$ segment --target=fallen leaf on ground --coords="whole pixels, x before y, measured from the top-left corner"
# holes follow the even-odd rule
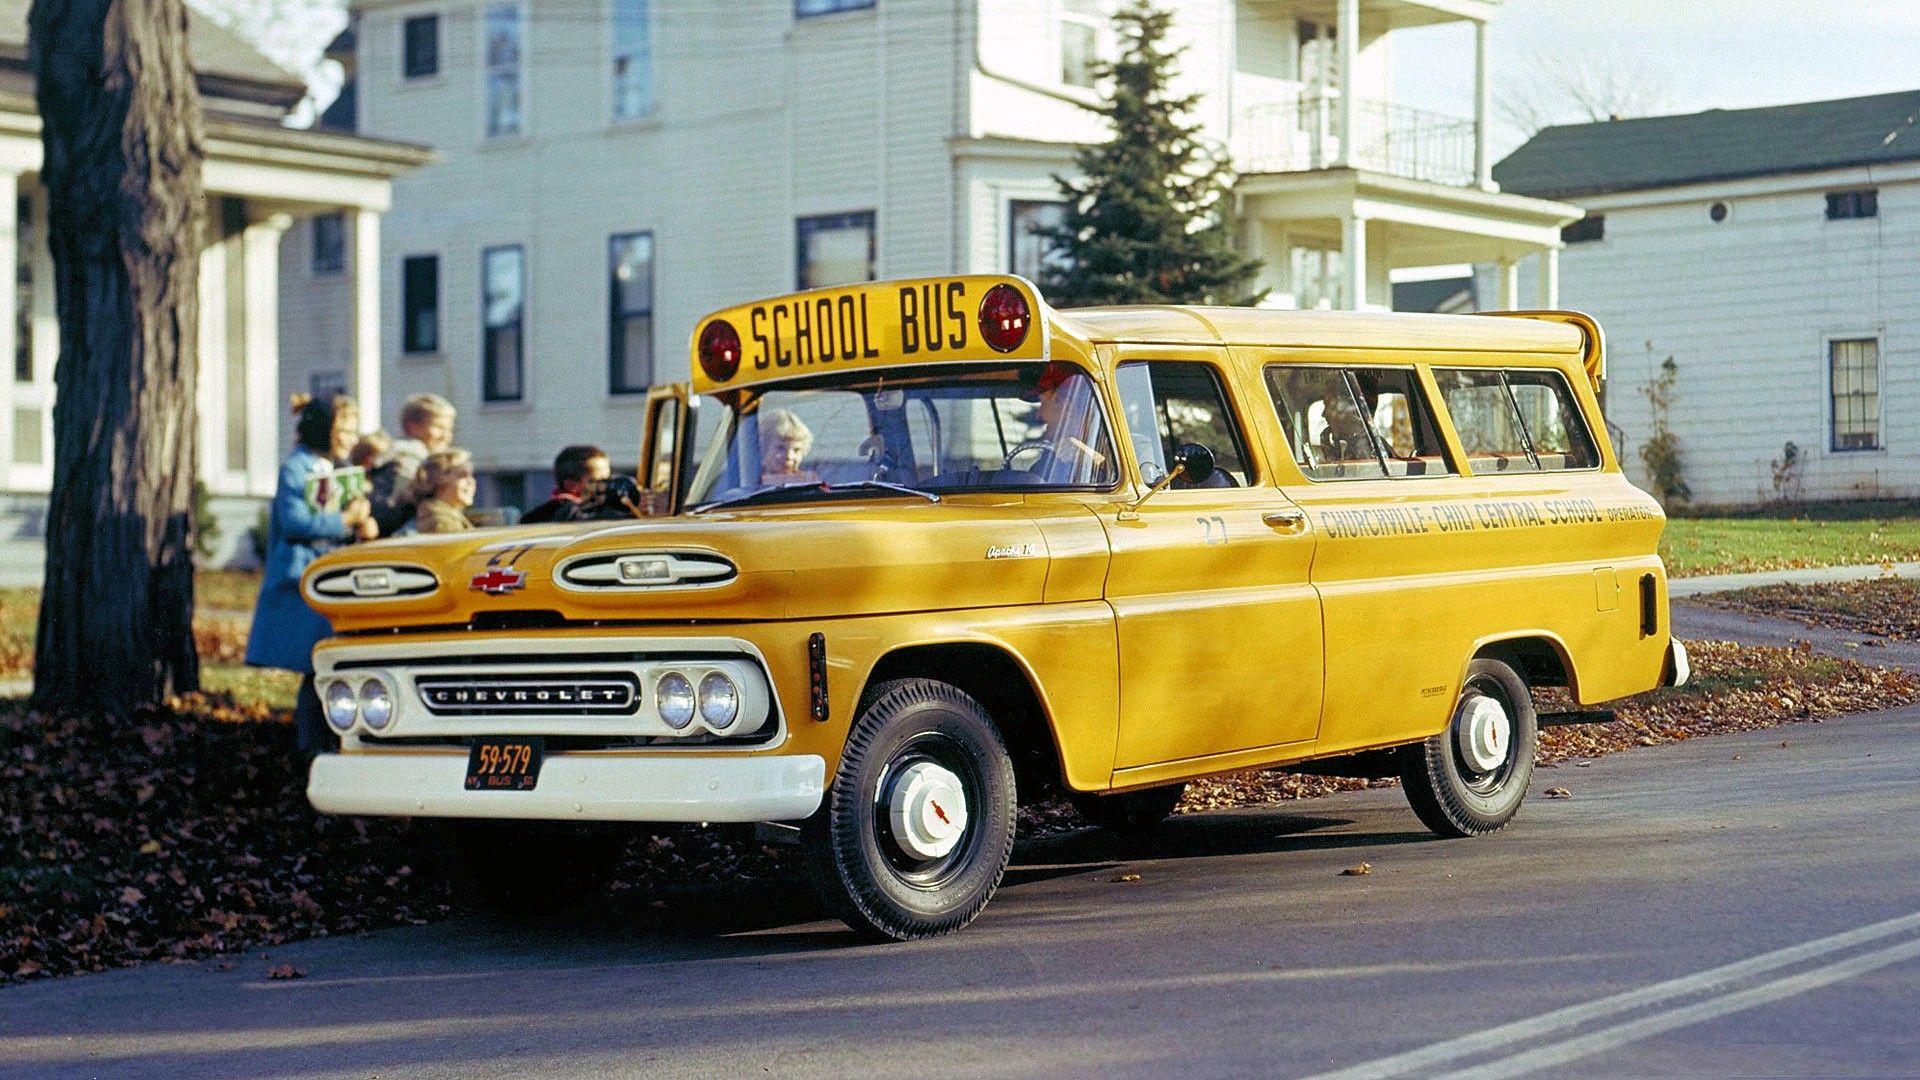
[[[1111,879],[1112,883],[1123,883],[1136,882],[1141,880],[1141,875],[1137,873],[1122,874]]]
[[[1344,869],[1340,872],[1340,876],[1360,876],[1372,874],[1372,868],[1370,863],[1362,862],[1354,866]]]
[[[1567,799],[1572,797],[1570,790],[1564,787],[1555,786],[1547,789],[1544,793],[1545,797],[1549,799]]]
[[[306,970],[289,963],[284,963],[268,969],[267,978],[275,980],[286,980],[304,978],[307,974]]]

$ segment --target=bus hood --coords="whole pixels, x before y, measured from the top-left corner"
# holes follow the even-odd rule
[[[1044,538],[1017,498],[972,496],[933,503],[913,500],[754,508],[640,521],[520,527],[402,538],[352,546],[316,560],[301,580],[304,597],[340,631],[463,625],[485,628],[543,625],[557,620],[708,621],[814,618],[1033,604],[1042,601],[1049,566]]]

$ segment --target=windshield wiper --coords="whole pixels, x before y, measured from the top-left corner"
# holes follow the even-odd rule
[[[800,491],[818,491],[824,493],[871,489],[921,497],[938,504],[942,498],[936,493],[882,480],[858,480],[835,483],[826,483],[815,481],[792,483],[763,488],[746,494],[703,504],[692,509],[691,513],[702,513],[717,509],[750,504]]]
[[[816,481],[806,481],[761,488],[745,494],[702,504],[691,509],[691,513],[702,513],[716,509],[749,504],[766,498],[803,490],[823,490],[825,486]]]
[[[937,503],[941,501],[941,496],[933,492],[887,481],[870,479],[818,485],[824,491],[833,492],[856,489],[875,489],[922,497],[931,502]]]

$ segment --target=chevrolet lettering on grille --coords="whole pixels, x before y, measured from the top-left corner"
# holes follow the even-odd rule
[[[417,681],[421,702],[435,715],[630,715],[639,705],[639,686],[633,677],[619,674],[597,675],[588,674],[576,677],[491,675],[421,677]]]

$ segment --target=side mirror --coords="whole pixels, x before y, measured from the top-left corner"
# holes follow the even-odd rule
[[[1174,472],[1187,483],[1194,486],[1202,485],[1214,474],[1216,467],[1215,456],[1208,447],[1194,442],[1179,446],[1174,455]]]
[[[1210,449],[1201,444],[1187,443],[1175,449],[1170,469],[1133,503],[1121,505],[1117,520],[1124,522],[1138,521],[1138,509],[1150,498],[1164,490],[1178,479],[1193,487],[1201,485],[1214,474],[1216,467],[1215,457]]]

